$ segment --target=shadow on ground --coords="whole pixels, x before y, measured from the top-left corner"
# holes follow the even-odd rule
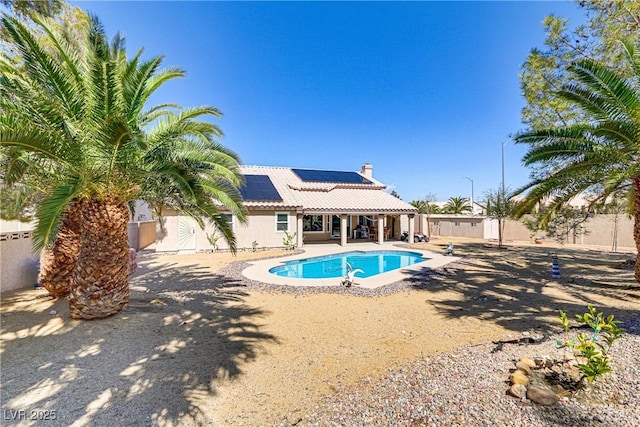
[[[266,313],[243,304],[244,295],[236,280],[213,274],[208,268],[197,266],[178,267],[170,265],[152,271],[143,265],[131,282],[130,304],[118,315],[98,321],[77,321],[70,319],[66,299],[54,301],[45,296],[45,291],[28,290],[2,297],[2,406],[5,425],[113,425],[131,420],[140,420],[139,414],[150,414],[144,425],[211,425],[214,421],[206,418],[205,409],[216,393],[218,381],[241,375],[243,363],[258,357],[265,342],[278,342],[275,337],[261,331],[260,320]],[[41,415],[56,419],[47,421],[32,419]]]
[[[640,286],[634,280],[632,267],[624,263],[636,255],[583,250],[531,246],[498,248],[494,245],[479,243],[464,243],[456,246],[456,256],[462,257],[459,261],[433,271],[428,269],[415,272],[408,272],[405,280],[412,288],[433,294],[432,303],[442,314],[452,319],[474,317],[490,320],[514,331],[522,331],[539,328],[545,330],[559,327],[558,310],[562,309],[573,319],[575,314],[584,313],[588,304],[623,321],[640,314]],[[552,279],[552,254],[558,255],[561,279]],[[456,298],[438,299],[438,291],[453,290],[459,292]],[[433,249],[444,253],[444,243],[441,248],[434,245]]]

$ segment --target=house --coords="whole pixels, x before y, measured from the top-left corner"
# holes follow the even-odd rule
[[[387,193],[385,185],[373,178],[373,167],[369,164],[364,164],[360,172],[302,169],[287,167],[253,166],[240,166],[246,182],[240,190],[249,213],[247,224],[240,224],[233,215],[227,214],[236,235],[238,248],[283,247],[286,236],[292,236],[292,243],[299,247],[307,243],[334,241],[344,246],[351,242],[366,239],[381,242],[388,240],[399,239],[403,230],[413,232],[415,208],[409,204]],[[156,251],[200,251],[214,248],[207,237],[217,233],[211,224],[203,231],[193,219],[175,212],[167,212],[164,216],[164,230],[157,236]],[[226,243],[221,238],[217,243],[220,250],[228,247]]]

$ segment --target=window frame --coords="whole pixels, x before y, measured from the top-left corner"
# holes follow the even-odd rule
[[[224,218],[228,217],[230,219],[227,221],[231,226],[231,230],[235,232],[235,223],[234,218],[235,216],[231,213],[223,213],[220,215]]]
[[[274,216],[275,220],[275,232],[280,233],[289,232],[290,228],[289,226],[290,220],[290,216],[289,212],[277,211],[276,211]],[[282,221],[279,221],[279,215],[286,215],[286,223]],[[286,226],[286,229],[282,230],[278,229],[279,224],[283,224],[283,222]]]

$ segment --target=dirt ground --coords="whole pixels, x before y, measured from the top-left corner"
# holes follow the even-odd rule
[[[108,425],[113,416],[125,417],[134,425],[272,425],[285,421],[292,422],[312,412],[324,396],[345,391],[363,379],[377,380],[392,369],[426,355],[450,351],[458,347],[517,337],[524,332],[558,327],[557,314],[560,308],[572,315],[584,312],[588,303],[621,319],[640,313],[640,290],[633,278],[633,270],[627,261],[636,258],[632,253],[611,253],[595,248],[562,247],[552,244],[509,243],[502,250],[487,242],[446,238],[414,246],[440,252],[451,239],[462,259],[429,277],[408,275],[406,289],[387,296],[362,297],[341,293],[286,293],[253,290],[218,272],[230,262],[266,256],[261,253],[177,255],[144,254],[131,281],[131,302],[121,313],[108,319],[87,322],[70,320],[65,300],[51,301],[44,291],[31,289],[3,294],[1,308],[2,410],[55,410],[59,425]],[[562,279],[551,279],[551,252],[558,254]]]

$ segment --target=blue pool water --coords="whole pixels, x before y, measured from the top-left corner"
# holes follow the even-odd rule
[[[354,269],[362,269],[364,273],[356,272],[355,277],[365,278],[422,262],[428,260],[419,253],[402,251],[353,251],[330,255],[286,262],[282,265],[269,269],[270,273],[283,277],[302,278],[333,278],[344,277],[347,273],[347,262]]]

